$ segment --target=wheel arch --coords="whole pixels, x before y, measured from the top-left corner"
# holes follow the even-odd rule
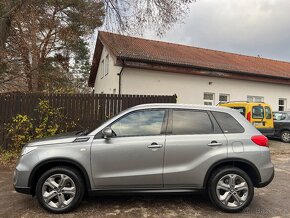
[[[290,127],[285,127],[281,128],[280,133],[281,136],[282,132],[287,131],[289,131],[290,133]]]
[[[230,158],[228,159],[219,161],[213,164],[208,170],[205,176],[205,178],[203,184],[203,188],[206,189],[207,187],[208,182],[212,173],[219,168],[223,167],[228,166],[236,167],[244,171],[248,174],[253,183],[254,187],[258,187],[261,181],[261,176],[257,168],[254,164],[247,160],[239,158]]]
[[[65,158],[54,158],[52,159],[45,160],[39,163],[32,171],[29,177],[28,184],[28,188],[29,186],[31,191],[30,191],[32,195],[35,195],[35,191],[36,185],[38,180],[45,171],[54,167],[70,167],[76,169],[80,174],[82,176],[85,183],[85,192],[87,192],[91,190],[91,185],[89,177],[84,167],[78,162],[74,160]]]

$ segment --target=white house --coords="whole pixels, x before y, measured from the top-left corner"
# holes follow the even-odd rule
[[[263,101],[268,103],[272,106],[273,110],[290,110],[290,63],[286,62],[273,60],[199,48],[181,45],[126,36],[105,32],[99,32],[89,79],[89,86],[94,88],[94,93],[102,93],[111,94],[115,93],[124,94],[167,95],[172,95],[177,94],[177,103],[185,103],[214,105],[224,101]]]

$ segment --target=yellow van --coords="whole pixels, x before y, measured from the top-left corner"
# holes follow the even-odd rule
[[[220,106],[229,107],[238,110],[242,115],[246,117],[248,121],[254,125],[260,132],[266,136],[273,136],[274,134],[274,126],[272,110],[269,104],[268,104],[261,102],[240,102],[236,101],[238,102],[233,102],[221,103],[217,105]]]

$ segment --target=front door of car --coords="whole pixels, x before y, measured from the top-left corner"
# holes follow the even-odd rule
[[[165,143],[165,131],[167,123],[167,111],[162,109],[158,109],[154,110],[140,110],[131,112],[123,116],[109,125],[113,132],[113,136],[109,138],[97,137],[93,142],[91,148],[91,161],[92,175],[95,187],[96,188],[107,188],[111,189],[118,188],[159,188],[163,186],[162,174],[163,170],[163,162]]]

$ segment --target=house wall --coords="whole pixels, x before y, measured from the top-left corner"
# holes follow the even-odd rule
[[[108,49],[104,46],[102,53],[98,70],[95,81],[94,89],[94,93],[98,94],[102,93],[109,94],[116,94],[120,91],[118,89],[119,87],[119,78],[118,73],[120,73],[121,69],[121,67],[115,65],[116,60],[114,56],[110,53],[109,53]],[[109,56],[109,72],[107,75],[103,75],[102,68],[100,67],[103,59],[105,63],[105,59],[108,54]]]
[[[214,77],[198,76],[165,72],[139,69],[129,68],[125,68],[122,77],[122,94],[128,94],[171,95],[176,94],[178,98],[177,103],[204,104],[203,98],[204,93],[214,93],[215,97],[214,102],[215,105],[219,103],[219,94],[230,94],[230,101],[240,100],[241,101],[246,101],[248,96],[259,96],[264,97],[264,101],[272,106],[272,110],[278,110],[278,104],[279,98],[283,98],[287,99],[287,107],[290,111],[290,86],[286,85],[273,84],[267,83],[247,81]]]

